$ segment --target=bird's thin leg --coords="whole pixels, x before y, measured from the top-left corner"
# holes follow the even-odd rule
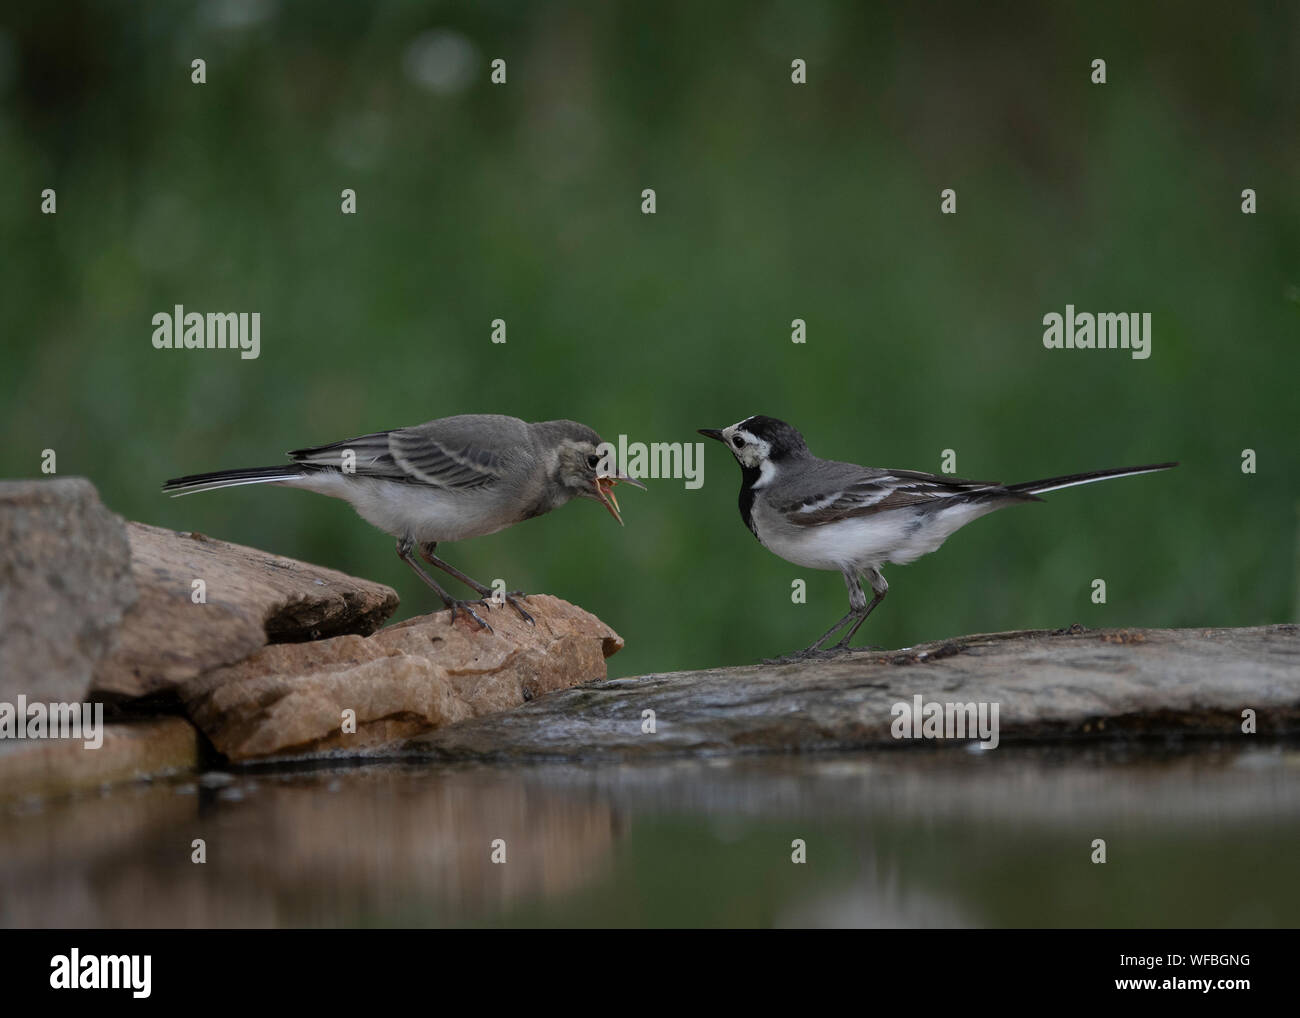
[[[419,546],[421,556],[428,562],[477,592],[483,598],[494,595],[493,589],[478,582],[435,555],[436,542],[427,542]],[[520,615],[529,624],[536,624],[533,618],[520,604],[518,598],[526,596],[521,590],[505,593],[505,599]]]
[[[845,625],[851,623],[850,636],[855,631],[865,617],[865,613],[870,611],[866,604],[866,598],[856,569],[843,569],[842,574],[849,594],[850,612],[838,622],[825,634],[802,653],[809,656],[832,655],[847,651],[848,635],[832,648],[820,649],[821,645]]]
[[[432,565],[447,573],[482,596],[486,597],[493,593],[491,588],[480,583],[438,557],[434,553],[437,546],[436,542],[427,542],[419,545],[419,551],[422,558]]]
[[[396,549],[399,556],[443,601],[445,606],[451,610],[451,620],[454,625],[457,610],[461,609],[483,628],[491,632],[493,628],[473,610],[472,604],[485,604],[482,600],[474,601],[458,600],[451,597],[419,564],[411,553],[414,543],[410,537],[398,539]]]
[[[872,568],[867,570],[865,574],[873,590],[875,596],[862,612],[860,616],[840,642],[831,650],[848,650],[850,641],[858,629],[875,608],[884,598],[888,590],[888,584],[878,569]]]
[[[841,629],[848,623],[858,617],[858,611],[854,610],[849,610],[851,611],[838,621],[825,633],[810,644],[803,653],[808,653],[816,651],[822,644]]]
[[[778,658],[764,659],[765,664],[779,664],[832,655],[835,651],[820,649],[820,645],[846,625],[857,617],[857,612],[852,610],[848,614],[835,623],[830,629],[806,648]]]
[[[833,648],[821,649],[821,645],[849,623],[853,623],[850,635],[855,631],[865,617],[876,604],[874,600],[869,608],[856,571],[844,570],[842,574],[849,592],[850,611],[827,631],[805,649],[777,659],[769,659],[764,663],[783,663],[819,657],[834,656],[847,650],[848,636]]]
[[[842,640],[831,649],[832,651],[839,650],[848,650],[850,641],[857,630],[866,619],[871,612],[883,599],[884,595],[882,594],[874,597],[865,610],[856,620]]]

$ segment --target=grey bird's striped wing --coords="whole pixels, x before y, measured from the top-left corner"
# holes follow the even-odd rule
[[[303,465],[342,469],[345,454],[350,451],[355,457],[353,465],[356,475],[458,490],[481,488],[499,481],[514,458],[528,448],[529,436],[525,423],[512,418],[483,415],[465,415],[386,432],[373,433],[346,441],[290,452],[291,459]],[[484,435],[492,435],[491,445],[484,441]]]
[[[850,518],[867,516],[894,509],[911,508],[938,508],[957,499],[967,500],[982,496],[998,496],[1020,500],[1036,500],[1035,496],[1010,492],[999,482],[975,481],[908,470],[874,470],[853,465],[823,461],[804,485],[805,492],[785,499],[776,506],[790,523],[800,526],[819,526]]]

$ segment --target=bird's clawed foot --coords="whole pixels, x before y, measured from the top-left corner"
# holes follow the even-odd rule
[[[762,664],[777,665],[805,661],[834,656],[834,652],[821,650],[815,647],[811,647],[800,651],[793,652],[784,656],[762,660]]]
[[[763,659],[762,664],[785,664],[813,660],[827,660],[862,651],[878,651],[886,649],[878,646],[870,646],[852,647],[843,643],[825,649],[815,646],[776,658]]]
[[[462,611],[482,628],[494,633],[493,627],[475,612],[473,606],[477,605],[487,608],[488,604],[484,599],[464,600],[453,600],[447,601],[446,605],[451,613],[451,622],[454,626],[458,610]]]
[[[520,602],[528,596],[524,591],[520,590],[505,593],[503,600],[517,611],[522,619],[529,624],[535,626],[535,621],[533,617],[523,606]],[[501,602],[494,599],[494,603],[500,604]]]
[[[884,597],[887,587],[879,573],[872,570],[872,588],[876,595],[870,603],[855,604],[854,593],[861,597],[860,587],[855,576],[846,571],[845,578],[850,590],[850,611],[807,648],[781,658],[767,660],[763,663],[781,663],[832,658],[858,650],[881,650],[885,648],[870,646],[852,648],[850,642],[860,627]],[[843,635],[839,642],[827,649],[821,646],[843,630]]]
[[[849,645],[850,636],[846,638],[835,645],[821,652],[821,653],[835,655],[860,651],[880,651],[885,649],[884,647],[875,645],[863,645],[855,647]]]
[[[813,660],[833,658],[849,649],[843,646],[838,646],[834,648],[822,649],[817,642],[807,648],[776,658],[763,660],[765,664],[781,664]]]

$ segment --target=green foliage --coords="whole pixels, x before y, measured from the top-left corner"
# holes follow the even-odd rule
[[[380,536],[341,503],[278,489],[242,489],[169,501],[157,486],[179,473],[277,462],[283,450],[464,411],[581,419],[612,440],[701,441],[694,431],[762,412],[792,420],[822,456],[937,471],[942,449],[955,448],[959,475],[1010,480],[1177,458],[1180,470],[1060,493],[977,523],[919,564],[886,570],[893,590],[859,639],[894,646],[962,632],[1041,626],[1255,624],[1295,619],[1297,305],[1297,113],[1288,46],[1298,27],[1295,9],[1165,14],[1125,6],[883,12],[855,4],[518,4],[286,3],[241,26],[220,17],[251,4],[30,6],[3,27],[0,220],[10,256],[0,277],[0,475],[35,476],[42,448],[56,449],[60,473],[87,475],[124,516],[247,543],[394,584],[406,616],[436,607]],[[737,518],[735,464],[711,442],[701,491],[667,479],[622,495],[626,530],[586,502],[446,553],[468,574],[562,595],[598,613],[628,639],[614,674],[741,662],[802,646],[846,610],[839,576],[799,570],[762,551]],[[180,302],[192,310],[262,312],[262,357],[152,349],[150,316]],[[1070,303],[1082,310],[1152,312],[1153,356],[1043,349],[1041,317]],[[410,44],[429,29],[450,29],[473,46],[472,80],[459,92],[430,92],[410,72]],[[488,60],[507,59],[508,84],[488,84]],[[58,214],[40,215],[39,192],[57,188]],[[938,214],[944,187],[957,189],[958,215]],[[808,60],[808,85],[789,83],[793,57]],[[1088,81],[1093,57],[1108,60],[1108,85]],[[342,188],[357,190],[358,215],[339,214]],[[808,579],[808,604],[790,604],[790,581]],[[1258,190],[1259,214],[1240,213],[1242,188]],[[493,318],[509,322],[507,345],[488,342]],[[639,213],[642,188],[657,189],[657,215]],[[1092,578],[1107,580],[1108,604],[1089,603]],[[192,58],[207,59],[207,85],[190,84]],[[807,345],[788,341],[794,317],[808,321]],[[1245,447],[1258,451],[1258,474],[1240,473]]]

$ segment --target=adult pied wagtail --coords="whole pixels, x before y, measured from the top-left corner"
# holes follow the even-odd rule
[[[876,469],[815,457],[796,428],[776,418],[758,415],[722,429],[701,429],[698,433],[725,443],[743,470],[739,501],[741,516],[762,545],[787,561],[809,568],[840,571],[849,590],[850,612],[796,657],[846,651],[853,634],[887,593],[888,584],[879,570],[884,563],[905,564],[939,548],[946,538],[970,521],[1011,504],[1034,501],[1045,492],[1114,477],[1165,470],[1178,464],[1170,463],[1090,472],[1010,485],[972,481],[907,470]],[[823,651],[819,646],[847,625],[848,630],[836,646]],[[866,577],[875,597],[868,603],[859,578]]]
[[[622,480],[644,489],[638,481],[607,469],[602,440],[590,427],[567,420],[528,423],[513,417],[497,415],[461,415],[288,453],[291,464],[191,475],[167,481],[162,491],[177,495],[249,484],[273,484],[304,489],[346,499],[365,520],[397,538],[397,553],[451,609],[453,623],[458,607],[485,629],[492,629],[473,609],[492,591],[434,555],[438,544],[491,534],[554,509],[579,496],[601,502],[621,525],[620,509],[611,489]],[[473,601],[455,599],[414,560],[413,549],[432,565],[472,588],[481,596]],[[505,599],[530,623],[534,621],[517,599],[523,592],[514,590]]]

